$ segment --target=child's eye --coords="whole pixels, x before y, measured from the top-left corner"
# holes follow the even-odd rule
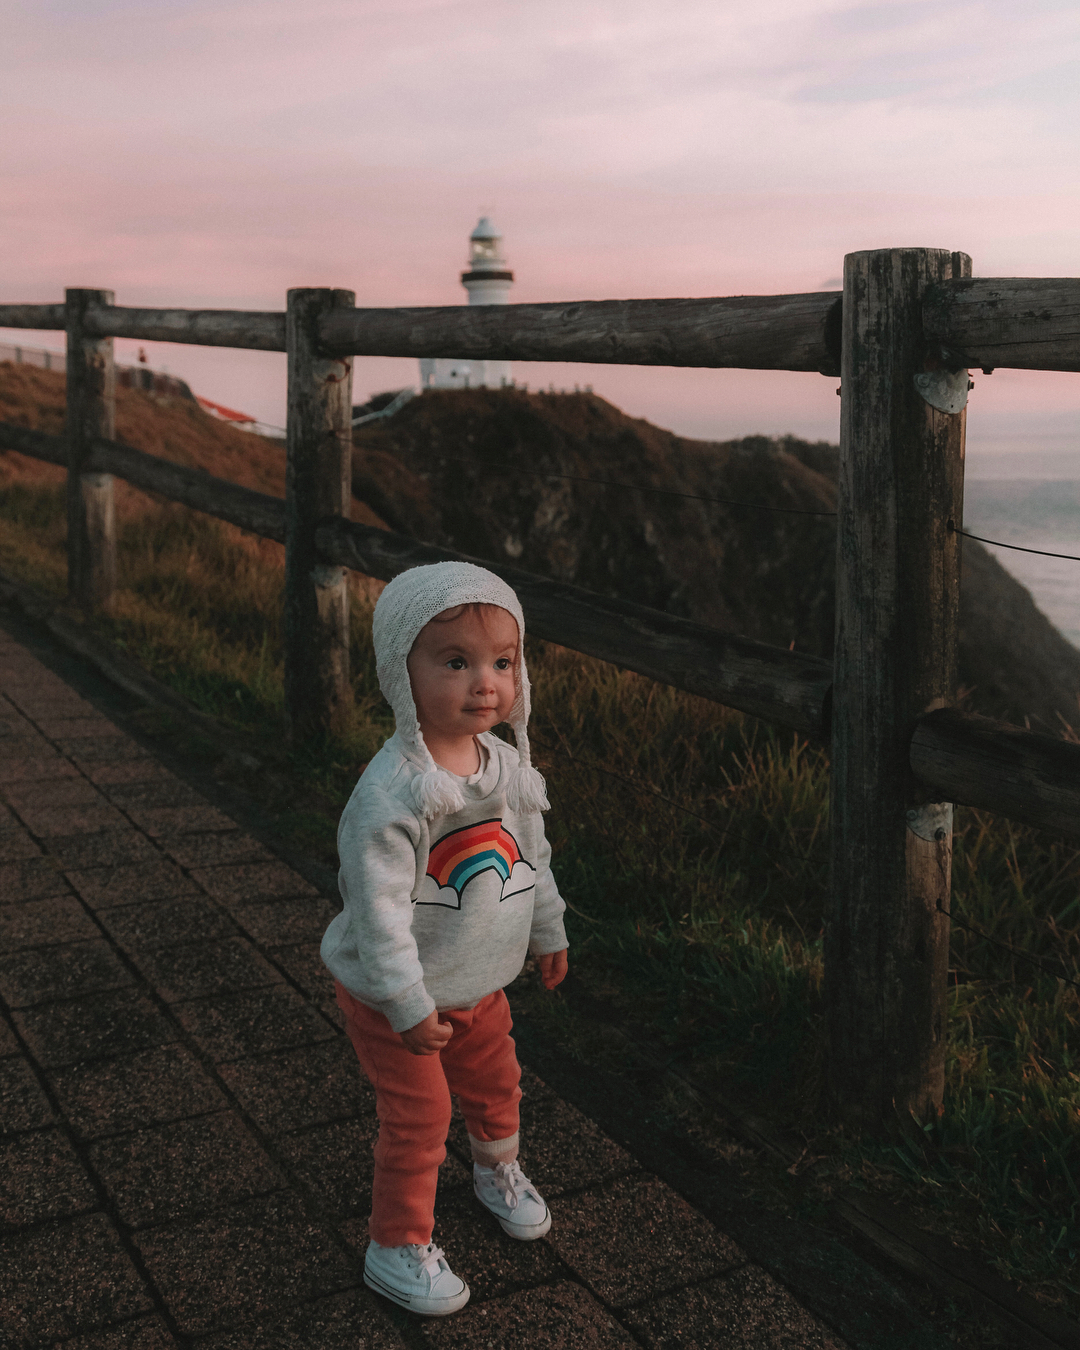
[[[495,669],[502,671],[508,670],[511,666],[511,662],[510,658],[503,657],[496,660],[495,665]]]
[[[447,662],[448,667],[453,670],[458,671],[462,670],[466,668],[466,662],[464,658],[460,656],[456,656]]]

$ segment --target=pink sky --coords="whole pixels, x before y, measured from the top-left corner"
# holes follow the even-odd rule
[[[1080,270],[1080,14],[1073,0],[840,4],[821,0],[762,0],[752,7],[706,1],[505,0],[486,6],[452,0],[43,0],[3,7],[0,300],[56,301],[68,284],[112,287],[119,303],[280,309],[290,285],[350,286],[367,305],[460,303],[466,236],[482,210],[503,228],[518,301],[795,291],[837,286],[845,251],[910,243],[966,250],[980,275],[1076,275]],[[836,436],[836,381],[814,375],[519,365],[514,372],[534,385],[589,383],[622,407],[688,434],[721,437],[757,432]],[[1001,372],[976,381],[968,438],[973,455],[1008,448],[1080,448],[1080,377]],[[279,424],[284,416],[283,357],[163,346],[150,359],[190,379],[198,392]],[[414,362],[357,360],[355,396],[416,380]]]

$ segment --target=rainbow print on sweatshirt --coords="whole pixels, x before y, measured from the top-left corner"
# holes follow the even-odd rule
[[[489,871],[495,872],[501,881],[500,901],[532,888],[534,881],[534,868],[522,856],[516,840],[503,826],[501,819],[496,818],[460,828],[445,835],[431,848],[428,858],[427,874],[436,884],[441,898],[451,892],[454,900],[442,899],[430,903],[446,904],[460,909],[461,897],[469,881]]]

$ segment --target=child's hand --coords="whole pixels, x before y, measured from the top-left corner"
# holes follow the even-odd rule
[[[558,952],[544,955],[538,957],[538,961],[541,977],[545,988],[550,990],[556,987],[566,976],[568,968],[567,948]]]
[[[450,1039],[453,1033],[452,1024],[439,1022],[437,1011],[433,1010],[424,1020],[399,1034],[406,1048],[414,1055],[427,1055],[438,1053]]]

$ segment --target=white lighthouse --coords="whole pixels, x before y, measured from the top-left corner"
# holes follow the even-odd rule
[[[509,295],[514,279],[501,250],[502,235],[487,217],[482,217],[470,236],[469,269],[461,274],[461,281],[468,292],[468,305],[500,305],[509,303]],[[511,383],[510,362],[443,358],[421,358],[420,363],[421,388],[455,388],[480,387],[497,388]]]

